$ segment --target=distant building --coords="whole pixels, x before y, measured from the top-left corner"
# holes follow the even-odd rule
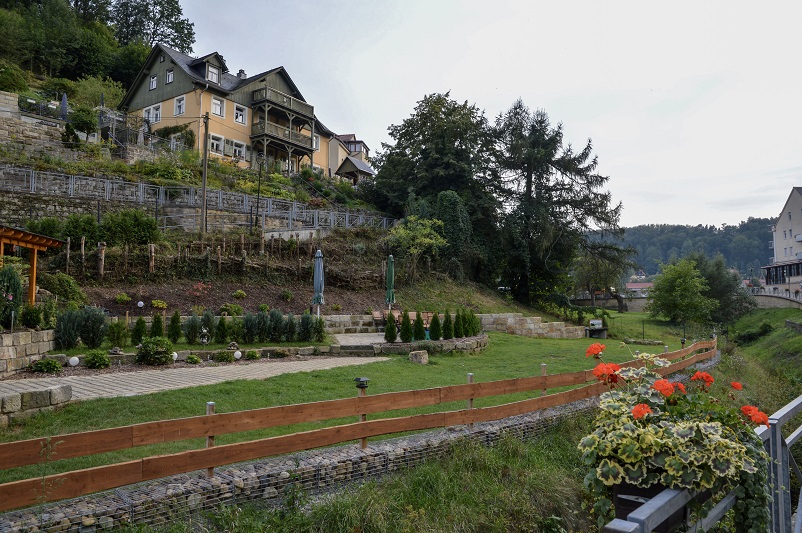
[[[769,265],[762,267],[765,280],[765,288],[768,293],[798,298],[802,289],[802,187],[794,187],[791,192],[775,222],[771,225],[772,239],[768,244],[772,252]]]
[[[649,293],[653,286],[653,282],[630,282],[626,284],[626,297],[634,297],[638,298],[647,297]]]

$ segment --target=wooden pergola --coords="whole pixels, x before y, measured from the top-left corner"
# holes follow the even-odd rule
[[[21,246],[32,250],[29,261],[30,266],[29,275],[28,304],[35,305],[36,287],[37,254],[39,250],[43,251],[48,249],[61,247],[65,242],[49,237],[32,233],[24,230],[0,225],[0,265],[2,267],[6,244]]]

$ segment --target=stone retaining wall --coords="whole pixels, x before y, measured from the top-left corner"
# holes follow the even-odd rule
[[[322,315],[326,326],[326,332],[330,334],[376,333],[378,330],[371,315]]]
[[[72,388],[69,384],[40,390],[9,394],[4,396],[0,396],[0,427],[7,427],[10,422],[31,416],[39,412],[51,410],[61,404],[69,402],[72,397]]]
[[[562,322],[543,322],[541,317],[523,317],[521,313],[502,313],[500,314],[478,314],[483,331],[493,331],[528,337],[539,338],[585,338],[585,326],[572,326]]]
[[[400,354],[407,354],[413,351],[420,350],[426,350],[429,354],[448,353],[453,351],[457,351],[467,353],[476,353],[480,352],[487,347],[489,341],[487,335],[482,334],[478,336],[456,339],[433,341],[420,341],[409,343],[401,343],[403,342],[381,344],[373,346],[373,355]]]
[[[55,349],[55,330],[49,330],[35,331],[31,329],[17,332],[0,334],[0,379],[26,368],[35,361],[41,358],[42,354]]]

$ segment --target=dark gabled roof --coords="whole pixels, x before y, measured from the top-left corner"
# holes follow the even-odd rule
[[[376,174],[375,170],[371,168],[368,164],[352,156],[346,156],[343,162],[337,170],[336,174],[343,174],[356,172],[362,174],[367,174],[372,176]]]
[[[328,136],[337,138],[337,135],[333,131],[328,128],[315,116],[315,129],[320,132]]]
[[[195,83],[202,85],[208,84],[210,88],[214,88],[221,93],[228,94],[265,76],[276,73],[282,73],[295,94],[291,95],[305,102],[306,101],[282,65],[245,79],[228,73],[228,69],[222,56],[217,51],[199,58],[194,58],[157,42],[151,51],[126,95],[118,107],[124,108],[135,90],[140,85],[146,68],[158,53],[165,53],[176,66],[186,73]],[[206,60],[213,56],[217,58],[223,66],[219,84],[211,83],[206,79],[206,72],[205,68]]]
[[[345,143],[350,142],[354,142],[363,144],[368,151],[370,149],[365,142],[357,138],[355,134],[342,134],[340,135],[335,135],[338,139]]]

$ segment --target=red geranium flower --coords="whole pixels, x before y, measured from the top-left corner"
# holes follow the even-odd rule
[[[751,421],[757,424],[769,426],[769,421],[767,415],[754,406],[746,405],[741,408],[742,413],[748,417]]]
[[[671,396],[675,389],[675,385],[666,379],[660,379],[655,382],[652,387],[667,397]]]
[[[598,358],[603,352],[606,346],[603,344],[597,343],[593,343],[595,344],[590,345],[586,351],[586,357],[591,357]]]
[[[715,380],[709,373],[697,371],[691,378],[691,380],[696,381],[704,381],[705,387],[709,388]]]
[[[732,382],[731,383],[731,387],[736,390],[741,390],[743,389],[743,385],[739,382],[734,381]]]
[[[679,382],[675,384],[677,388],[678,389],[684,394],[686,394],[686,389],[683,383]]]
[[[614,363],[600,363],[594,368],[593,373],[600,382],[611,384],[617,383],[618,379],[617,371],[620,370],[620,366]]]
[[[652,413],[652,411],[648,404],[638,404],[633,407],[632,412],[634,419],[637,420],[643,417],[647,414]]]

